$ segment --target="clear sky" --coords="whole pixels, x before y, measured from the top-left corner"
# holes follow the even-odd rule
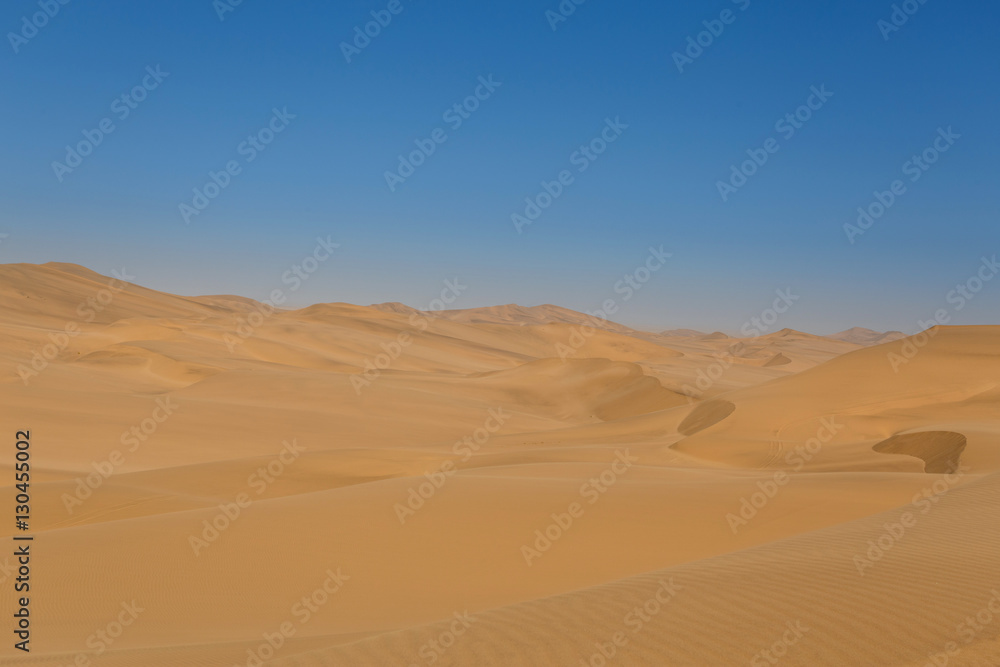
[[[619,322],[650,328],[688,327],[733,332],[771,305],[779,288],[800,297],[776,324],[825,334],[854,325],[910,331],[944,308],[956,323],[997,323],[1000,280],[987,281],[971,300],[948,295],[979,272],[982,257],[998,254],[999,6],[989,1],[908,0],[895,12],[891,1],[718,0],[637,2],[533,0],[495,3],[446,0],[244,1],[7,0],[0,11],[3,152],[0,161],[0,262],[75,262],[104,273],[124,266],[140,284],[181,294],[234,293],[261,299],[280,288],[296,303],[398,301],[424,308],[456,277],[464,288],[452,307],[553,303],[584,311],[614,298]],[[296,291],[281,276],[313,254],[319,236],[341,245]],[[634,273],[660,245],[672,257],[629,297],[623,277]],[[845,231],[864,208],[879,212],[876,190],[895,200],[861,234]],[[513,224],[540,195],[545,208],[528,226]],[[227,186],[200,201],[212,173]]]

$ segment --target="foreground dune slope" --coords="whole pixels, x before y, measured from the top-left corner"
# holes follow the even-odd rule
[[[302,667],[359,664],[417,665],[428,652],[438,654],[438,665],[587,665],[593,655],[615,651],[613,665],[698,665],[773,664],[762,651],[786,665],[923,665],[929,656],[946,655],[953,665],[995,664],[1000,658],[996,638],[1000,631],[1000,558],[1000,475],[993,475],[946,493],[924,514],[921,506],[906,506],[867,518],[757,547],[566,594],[480,613],[452,646],[439,652],[429,647],[449,642],[450,621],[381,635],[338,647],[289,656],[267,663],[274,667]],[[911,528],[901,524],[903,515],[913,518]],[[614,647],[616,632],[622,645]]]
[[[37,644],[29,657],[0,644],[0,663],[52,666],[311,665],[710,665],[775,664],[759,652],[772,647],[781,664],[922,666],[952,640],[960,643],[947,664],[995,664],[1000,616],[970,636],[956,624],[987,607],[1000,578],[997,533],[1000,522],[1000,327],[942,327],[910,339],[855,343],[784,330],[751,338],[643,333],[553,306],[424,313],[396,303],[370,307],[339,303],[264,312],[258,301],[234,296],[180,297],[109,279],[77,266],[0,265],[0,422],[33,432],[34,618]],[[126,604],[142,606],[140,619],[98,653],[92,639]],[[646,619],[628,614],[658,594],[664,609]],[[314,594],[324,602],[305,616],[299,601]],[[13,506],[14,487],[0,485],[0,504]],[[13,607],[13,590],[1,585],[0,609]],[[287,622],[295,632],[275,641]],[[447,632],[468,626],[453,642]]]
[[[922,665],[948,654],[949,665],[992,665],[999,659],[1000,566],[995,554],[1000,540],[1000,476],[993,475],[943,492],[928,479],[926,487],[938,501],[905,505],[873,516],[763,545],[550,597],[472,613],[463,610],[444,621],[363,637],[347,634],[293,637],[265,664],[271,667],[311,667],[349,665],[561,665],[602,664],[594,655],[614,652],[613,665],[701,665],[775,664],[767,656],[789,665]],[[261,643],[250,641],[111,650],[98,664],[111,666],[244,664],[248,651],[257,651]],[[69,655],[9,664],[57,665]]]

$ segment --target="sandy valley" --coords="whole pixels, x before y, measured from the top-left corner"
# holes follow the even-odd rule
[[[322,304],[272,312],[246,297],[175,297],[68,264],[0,265],[0,418],[5,426],[3,507],[14,507],[14,432],[30,431],[32,454],[32,652],[0,646],[2,664],[44,666],[311,666],[898,665],[997,665],[1000,654],[1000,326],[937,327],[914,337],[858,329],[827,337],[783,329],[739,339],[688,330],[642,332],[554,306],[511,306],[425,313],[400,304]],[[0,605],[14,609],[15,556],[0,556]],[[11,520],[4,523],[5,540],[17,532]]]

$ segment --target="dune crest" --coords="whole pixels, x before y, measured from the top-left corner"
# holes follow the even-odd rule
[[[713,400],[698,404],[678,427],[678,431],[685,435],[692,435],[708,428],[724,420],[735,411],[736,407],[732,402],[721,400]]]
[[[68,265],[0,265],[0,419],[33,431],[34,564],[40,584],[31,605],[39,640],[29,660],[0,644],[3,663],[63,667],[82,657],[105,667],[478,665],[747,665],[777,645],[787,665],[918,665],[955,638],[955,626],[988,606],[1000,574],[1000,421],[1000,327],[938,327],[919,338],[868,345],[785,330],[745,339],[688,332],[644,333],[555,306],[515,306],[428,313],[393,303],[364,306],[336,302],[260,313],[258,301],[236,296],[180,297]],[[123,603],[141,606],[141,616],[97,657],[86,640],[120,614]],[[997,660],[996,632],[981,632],[949,664]],[[13,606],[13,588],[0,586],[0,604]],[[12,474],[2,489],[13,507]],[[294,632],[269,644],[282,627]]]
[[[896,435],[873,446],[874,451],[889,454],[902,454],[920,459],[925,463],[925,472],[941,474],[953,472],[959,468],[961,455],[967,444],[967,437],[960,433],[944,431],[924,431],[922,432]]]

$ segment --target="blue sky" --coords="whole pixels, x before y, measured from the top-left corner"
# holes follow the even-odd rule
[[[997,323],[1000,282],[988,283],[958,312],[947,296],[999,250],[997,191],[1000,50],[996,38],[1000,10],[994,2],[911,1],[890,32],[893,2],[696,1],[683,3],[586,1],[558,22],[559,0],[486,3],[423,0],[265,3],[260,0],[180,0],[173,3],[41,0],[53,14],[35,32],[23,22],[42,10],[37,0],[9,0],[0,11],[3,157],[0,161],[0,262],[75,262],[105,273],[125,266],[139,284],[183,294],[233,293],[264,299],[326,237],[341,246],[289,299],[299,305],[322,301],[431,303],[449,278],[468,286],[453,306],[554,303],[583,311],[615,298],[620,322],[648,328],[690,327],[733,332],[772,304],[775,290],[789,288],[800,298],[776,325],[824,333],[855,325],[910,331],[943,307],[957,323]],[[531,225],[517,230],[511,219],[565,169],[574,179]],[[844,228],[898,179],[907,188],[852,245]],[[628,299],[614,286],[662,245],[673,257]],[[717,184],[770,140],[777,150],[724,202]],[[180,208],[232,161],[240,172],[188,223]],[[949,129],[955,138],[915,182],[903,167]],[[103,123],[115,126],[71,172],[54,165]],[[421,142],[436,148],[410,176],[390,188],[385,177]],[[247,139],[268,127],[275,109],[294,116],[250,162]],[[809,111],[792,136],[775,126],[823,87],[833,95]],[[600,136],[608,118],[628,126],[592,160],[577,152]],[[378,17],[392,19],[347,59],[342,46]],[[701,35],[704,47],[679,70],[675,56]],[[446,113],[478,90],[458,128]]]

